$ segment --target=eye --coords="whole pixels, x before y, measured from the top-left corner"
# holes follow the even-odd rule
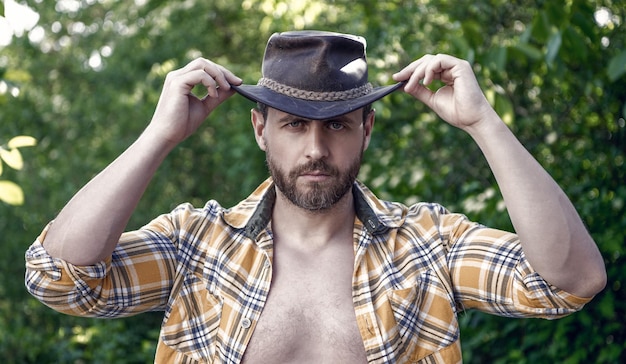
[[[294,120],[296,121],[292,121],[286,124],[287,127],[292,128],[298,128],[302,126],[303,124],[303,122],[299,120]]]
[[[344,124],[338,121],[331,121],[328,123],[328,127],[333,130],[341,130],[344,128]]]

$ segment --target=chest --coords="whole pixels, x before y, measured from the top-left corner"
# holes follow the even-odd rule
[[[352,296],[352,282],[354,259],[350,243],[347,249],[335,249],[331,252],[325,252],[311,258],[276,249],[271,286],[268,297],[243,359],[245,363],[266,362],[336,362],[339,358],[342,363],[366,363],[365,352],[362,339],[357,325]]]

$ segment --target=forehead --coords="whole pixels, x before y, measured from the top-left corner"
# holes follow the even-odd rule
[[[311,121],[324,121],[339,120],[348,122],[352,121],[361,123],[363,116],[363,109],[358,109],[349,113],[344,114],[339,116],[328,119],[319,120],[302,117],[294,115],[269,107],[268,106],[267,120],[284,121],[300,120]]]

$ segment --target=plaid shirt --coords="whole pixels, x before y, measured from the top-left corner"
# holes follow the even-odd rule
[[[200,210],[185,203],[137,231],[124,233],[111,259],[92,266],[75,266],[47,254],[43,246],[45,231],[26,253],[26,285],[31,294],[55,310],[73,315],[96,317],[121,317],[153,310],[165,310],[155,361],[159,363],[240,363],[266,301],[272,276],[273,241],[269,223],[275,196],[272,180],[268,179],[248,198],[233,208],[224,210],[216,201],[210,201]],[[589,300],[576,297],[548,284],[534,271],[525,258],[516,235],[488,228],[469,221],[462,215],[450,213],[437,204],[421,203],[409,206],[378,200],[365,186],[356,181],[353,190],[357,218],[354,224],[354,267],[352,293],[357,322],[370,363],[450,363],[462,361],[457,313],[470,307],[502,316],[556,318],[579,310]]]

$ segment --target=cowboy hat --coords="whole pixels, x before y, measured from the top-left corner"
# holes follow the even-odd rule
[[[367,42],[362,37],[346,34],[318,31],[292,31],[273,34],[268,41],[262,64],[262,77],[256,85],[246,85],[232,86],[238,93],[251,100],[299,117],[315,120],[324,120],[354,111],[381,98],[399,88],[403,83],[374,88],[368,81],[368,72],[365,51]]]

